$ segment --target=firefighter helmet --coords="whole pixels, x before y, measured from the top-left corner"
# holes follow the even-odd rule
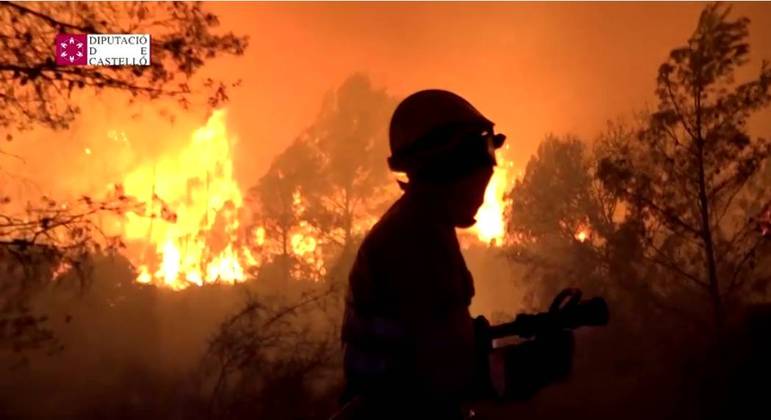
[[[394,171],[407,173],[409,177],[436,176],[446,179],[464,173],[469,169],[485,164],[495,164],[495,149],[500,148],[506,137],[502,134],[493,134],[493,123],[466,100],[457,94],[445,90],[431,89],[417,92],[409,96],[398,105],[392,117],[389,132],[391,155],[388,159],[389,166]]]

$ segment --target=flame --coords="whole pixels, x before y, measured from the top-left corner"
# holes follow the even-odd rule
[[[591,229],[586,225],[581,225],[576,231],[574,235],[574,238],[578,241],[582,243],[589,239],[591,236]]]
[[[311,269],[311,273],[296,273],[297,278],[308,277],[317,281],[327,272],[324,263],[323,251],[318,238],[318,233],[314,227],[305,220],[300,220],[297,226],[294,228],[289,240],[291,251],[306,267]],[[302,217],[306,210],[302,195],[298,190],[293,193],[293,211],[298,217]]]
[[[258,246],[263,246],[265,242],[266,234],[265,228],[261,226],[258,226],[253,232],[253,237],[254,243]]]
[[[69,262],[65,261],[62,261],[57,264],[52,273],[52,277],[53,279],[57,279],[61,276],[67,273],[72,267],[72,266]]]
[[[503,241],[505,234],[505,211],[507,204],[506,194],[510,189],[514,180],[513,173],[513,163],[504,158],[500,152],[498,152],[497,160],[498,164],[494,169],[493,175],[485,191],[483,204],[479,209],[475,217],[477,223],[470,229],[480,241],[493,245],[500,245]],[[508,145],[503,148],[508,151]]]
[[[240,236],[239,212],[243,204],[241,189],[234,179],[231,149],[233,141],[227,135],[224,110],[217,110],[210,118],[207,123],[192,134],[190,141],[183,149],[152,162],[145,162],[128,173],[120,186],[126,195],[136,197],[148,203],[143,214],[127,213],[122,223],[123,233],[131,245],[128,252],[130,259],[138,269],[137,282],[162,286],[178,290],[194,285],[200,286],[207,283],[236,283],[245,281],[247,268],[259,264]],[[126,141],[124,137],[111,132],[107,136],[116,141]]]
[[[312,236],[307,236],[300,233],[297,233],[291,236],[290,243],[293,251],[296,255],[301,257],[314,252],[317,244],[316,239]]]
[[[144,211],[126,213],[118,222],[123,236],[128,244],[126,254],[137,270],[136,282],[178,290],[215,283],[234,284],[246,281],[251,268],[258,267],[272,255],[268,234],[264,226],[242,227],[244,208],[242,190],[233,176],[232,146],[234,142],[228,135],[224,110],[217,110],[205,125],[193,132],[189,143],[183,148],[153,161],[143,162],[125,175],[122,182],[111,187],[117,195],[137,198],[146,204]],[[302,218],[308,206],[299,190],[292,195],[293,212],[300,220],[289,236],[289,251],[314,273],[311,278],[317,280],[326,273],[320,237],[315,227]],[[113,130],[108,133],[108,138],[116,142],[128,143],[125,134]],[[297,273],[297,278],[307,278],[307,273]]]
[[[150,284],[152,281],[152,276],[149,272],[148,266],[143,264],[144,265],[140,265],[138,270],[139,274],[136,279],[138,283],[146,284]]]

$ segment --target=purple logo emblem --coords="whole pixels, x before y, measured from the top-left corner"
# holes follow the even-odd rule
[[[55,39],[56,47],[56,65],[87,65],[87,35],[83,34],[58,34]]]

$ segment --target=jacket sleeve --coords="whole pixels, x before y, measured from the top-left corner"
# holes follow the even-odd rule
[[[394,378],[404,371],[404,351],[407,335],[405,329],[399,322],[383,315],[377,284],[376,275],[372,269],[372,264],[363,248],[359,253],[350,274],[341,337],[344,348],[344,371],[349,386],[357,389],[348,392],[360,393],[366,388],[382,385]]]

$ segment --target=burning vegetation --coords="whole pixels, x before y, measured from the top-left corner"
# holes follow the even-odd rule
[[[400,193],[386,165],[388,120],[400,99],[359,72],[349,76],[323,99],[314,119],[292,135],[259,175],[238,177],[238,156],[262,150],[262,145],[228,124],[228,116],[239,109],[226,104],[231,88],[246,89],[236,81],[195,78],[206,61],[246,52],[246,37],[214,32],[219,20],[198,4],[129,2],[112,4],[0,4],[2,81],[0,128],[8,132],[0,156],[0,362],[13,368],[0,382],[0,418],[154,418],[217,419],[263,418],[326,419],[335,408],[340,372],[338,331],[348,272],[361,239]],[[610,124],[590,142],[573,135],[548,135],[521,169],[516,139],[501,150],[474,227],[458,233],[477,291],[474,310],[495,321],[509,321],[520,310],[543,310],[557,291],[571,286],[608,298],[613,320],[607,331],[576,336],[585,352],[576,358],[575,380],[524,405],[485,407],[491,419],[525,415],[644,419],[668,416],[693,420],[751,404],[732,391],[754,374],[766,372],[768,314],[756,306],[771,301],[771,146],[767,138],[755,135],[750,116],[769,111],[771,67],[762,63],[759,74],[737,83],[749,58],[749,21],[721,5],[706,5],[689,40],[665,57],[655,80],[656,108],[636,119]],[[73,194],[29,199],[13,187],[24,182],[6,172],[5,161],[24,161],[13,149],[34,128],[67,132],[79,118],[79,100],[96,93],[129,94],[134,102],[163,101],[178,110],[208,110],[195,129],[172,128],[173,136],[134,138],[118,126],[76,142],[78,158],[62,171],[95,172],[98,185]],[[64,71],[47,63],[48,39],[63,28],[88,32],[135,32],[150,22],[149,32],[165,21],[152,46],[160,58],[145,70],[108,69]],[[152,141],[165,144],[161,151],[123,159],[119,149]],[[112,167],[103,178],[93,162]],[[47,165],[57,159],[37,152]]]
[[[496,151],[498,164],[495,168],[494,172],[485,192],[483,204],[478,211],[475,218],[477,222],[470,230],[482,242],[499,246],[503,243],[506,232],[506,227],[505,215],[509,198],[508,193],[514,184],[514,167],[508,156],[510,146],[505,144],[502,151]]]
[[[215,111],[206,124],[194,132],[185,148],[131,170],[115,188],[120,188],[124,194],[140,199],[147,204],[142,213],[129,212],[119,222],[122,235],[129,245],[129,258],[138,270],[137,282],[168,287],[177,290],[193,285],[201,286],[205,283],[235,283],[245,281],[248,269],[259,264],[248,245],[248,236],[241,227],[239,214],[243,212],[243,198],[241,190],[233,177],[232,149],[234,142],[226,130],[224,111]]]
[[[246,281],[250,273],[259,269],[261,264],[272,257],[269,245],[276,238],[271,238],[264,227],[252,221],[255,217],[248,212],[242,189],[233,176],[233,151],[236,143],[234,135],[227,130],[224,110],[216,110],[203,127],[194,131],[182,150],[171,151],[153,161],[146,161],[126,174],[122,181],[111,185],[114,194],[131,197],[144,204],[137,210],[131,210],[117,217],[106,215],[126,245],[125,254],[137,271],[136,282],[178,290],[206,284],[234,284]],[[470,237],[491,245],[500,245],[505,233],[506,192],[512,187],[513,165],[502,156],[486,192],[484,202],[477,215],[477,224],[472,228]],[[310,221],[303,218],[307,209],[299,189],[291,194],[290,212],[298,218],[288,235],[288,249],[273,252],[287,252],[311,266],[321,276],[326,274],[321,246],[323,241]],[[355,230],[359,234],[365,232],[379,215],[374,213],[362,215]]]

